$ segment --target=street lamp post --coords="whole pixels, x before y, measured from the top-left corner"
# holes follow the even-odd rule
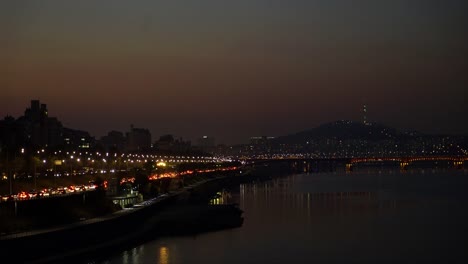
[[[14,156],[12,161],[11,161],[13,164],[13,168],[14,172],[12,174],[12,170],[9,158],[9,151],[7,151],[7,167],[9,178],[9,183],[10,195],[13,195],[12,183],[14,174],[16,173],[16,164],[15,164],[17,156],[16,150],[14,150]]]
[[[33,170],[34,186],[34,190],[38,189],[37,188],[36,179],[37,176],[36,175],[36,161],[33,156]]]
[[[7,149],[7,157],[6,162],[7,166],[7,170],[9,181],[9,187],[10,195],[14,194],[12,192],[12,179],[11,170],[9,162],[9,152]]]

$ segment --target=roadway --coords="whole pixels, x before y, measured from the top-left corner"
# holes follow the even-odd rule
[[[175,191],[167,194],[163,194],[155,198],[149,199],[137,204],[130,208],[126,208],[105,216],[92,218],[69,224],[53,227],[23,232],[7,235],[1,235],[0,240],[6,240],[19,238],[38,235],[50,232],[54,232],[69,229],[75,228],[80,226],[103,222],[107,221],[130,214],[134,213],[144,208],[149,207],[155,204],[163,201],[172,197],[180,195],[188,190],[210,181],[221,178],[225,177],[225,176],[207,180],[203,180],[194,184],[186,186],[180,190]]]

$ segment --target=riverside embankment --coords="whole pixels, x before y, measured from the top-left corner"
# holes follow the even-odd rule
[[[82,260],[89,256],[94,256],[108,253],[119,248],[131,246],[162,235],[181,235],[234,227],[242,225],[242,212],[236,206],[208,206],[206,202],[220,189],[245,182],[266,179],[272,176],[261,168],[248,171],[231,173],[222,175],[185,187],[166,196],[147,201],[142,205],[120,211],[113,214],[56,228],[6,236],[0,238],[0,247],[1,255],[8,258],[8,262],[44,263]]]

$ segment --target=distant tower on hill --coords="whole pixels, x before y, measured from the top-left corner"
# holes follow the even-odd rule
[[[364,125],[368,125],[369,124],[367,120],[367,105],[365,104],[363,104],[362,115],[363,113],[363,123]]]

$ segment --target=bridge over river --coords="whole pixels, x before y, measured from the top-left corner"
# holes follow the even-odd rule
[[[352,171],[355,166],[359,164],[373,164],[394,163],[399,165],[401,170],[406,170],[408,166],[416,162],[445,162],[449,163],[454,167],[458,169],[463,169],[465,164],[468,160],[468,156],[412,156],[408,157],[362,157],[340,158],[333,158],[335,157],[326,158],[293,157],[271,158],[252,158],[240,159],[247,164],[263,164],[279,162],[290,162],[310,164],[315,164],[327,162],[337,164],[344,164],[347,171]]]

